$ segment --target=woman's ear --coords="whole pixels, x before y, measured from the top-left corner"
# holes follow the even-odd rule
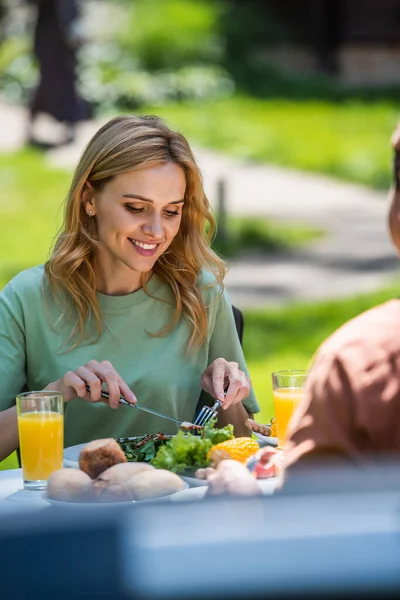
[[[81,199],[83,205],[88,216],[91,217],[95,215],[95,210],[93,201],[94,199],[93,188],[90,183],[86,180],[85,186],[82,192]]]

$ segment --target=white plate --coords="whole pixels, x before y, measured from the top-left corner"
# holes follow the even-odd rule
[[[79,468],[79,455],[82,450],[88,443],[84,443],[73,446],[64,449],[64,454],[63,463],[64,467],[71,468]],[[194,477],[186,476],[181,476],[182,479],[189,484],[190,487],[200,487],[208,485],[206,481],[198,479]],[[135,437],[131,437],[130,439],[135,439]]]
[[[81,451],[88,443],[83,444],[76,445],[64,449],[63,461],[64,467],[73,468],[79,468],[79,455]]]
[[[278,443],[278,439],[277,437],[273,437],[265,436],[257,432],[253,432],[260,442],[262,442],[261,446],[268,445],[274,446],[276,447]]]
[[[178,492],[145,500],[117,502],[72,502],[56,500],[47,497],[43,498],[50,504],[61,508],[74,509],[91,509],[89,510],[97,509],[114,508],[131,506],[138,503],[146,503],[169,502],[175,495],[183,492],[189,489],[189,484],[184,481],[184,488]]]
[[[204,487],[193,487],[176,493],[171,497],[171,501],[174,502],[198,501],[203,499],[207,491],[207,487],[203,486]],[[272,495],[277,487],[280,480],[279,476],[263,480],[258,480],[258,483],[261,488],[263,495]]]
[[[197,487],[203,487],[208,486],[208,484],[207,480],[197,479],[199,478],[181,475],[180,476],[183,480],[189,484],[190,488]]]

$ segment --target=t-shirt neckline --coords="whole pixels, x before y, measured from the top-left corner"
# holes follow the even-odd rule
[[[97,291],[96,293],[101,310],[116,310],[134,306],[139,304],[151,298],[149,294],[154,294],[163,282],[154,272],[150,279],[146,282],[147,293],[143,287],[129,294],[121,296],[113,296],[104,294]]]

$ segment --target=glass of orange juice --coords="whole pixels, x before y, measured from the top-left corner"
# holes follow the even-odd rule
[[[273,393],[273,400],[278,439],[278,447],[283,448],[286,442],[288,425],[294,411],[304,392],[304,385],[309,371],[303,370],[285,370],[272,373]]]
[[[24,489],[33,490],[44,490],[47,486],[47,480],[51,473],[63,467],[63,443],[64,433],[63,398],[60,392],[46,390],[22,393],[16,397],[19,437],[24,485]]]

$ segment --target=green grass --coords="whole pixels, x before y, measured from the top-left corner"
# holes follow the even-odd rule
[[[0,289],[17,273],[23,269],[45,261],[52,241],[61,222],[60,205],[67,192],[71,176],[68,172],[49,168],[40,154],[32,151],[22,151],[11,155],[0,154]]]
[[[302,247],[322,237],[324,233],[320,230],[302,225],[285,223],[285,225],[260,218],[250,218],[228,217],[222,229],[220,221],[217,233],[212,246],[222,257],[230,258],[250,252],[267,253],[277,253]]]
[[[272,403],[271,372],[279,370],[308,368],[314,354],[321,342],[346,321],[368,309],[391,298],[399,296],[400,285],[394,285],[371,294],[362,295],[343,300],[314,303],[286,305],[282,308],[244,311],[245,322],[244,337],[244,351],[257,398],[261,407],[261,412],[258,418],[263,422],[268,422],[273,413]]]
[[[194,104],[179,104],[145,107],[141,112],[157,114],[165,118],[169,124],[180,129],[192,142],[241,158],[270,163],[329,175],[379,188],[387,188],[389,181],[391,155],[388,141],[399,117],[398,105],[392,100],[371,102],[366,100],[322,101],[306,101],[258,99],[236,95],[230,98]]]

